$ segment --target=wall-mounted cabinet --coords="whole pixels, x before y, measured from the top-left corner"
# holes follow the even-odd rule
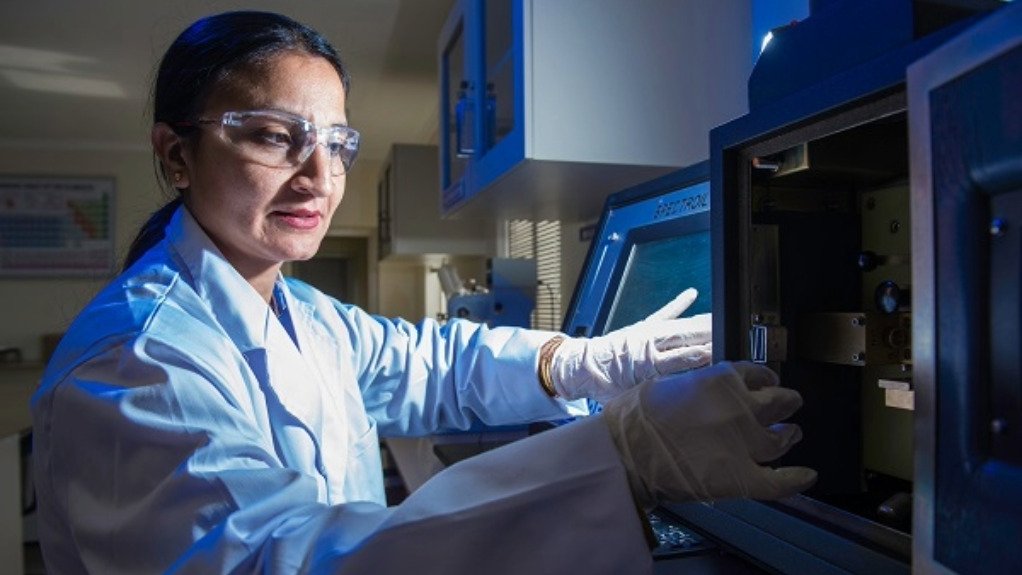
[[[496,227],[471,221],[442,220],[440,216],[437,165],[438,150],[436,146],[410,144],[394,144],[382,168],[378,182],[378,225],[379,255],[381,259],[400,256],[421,256],[434,254],[453,255],[493,255],[495,247]]]
[[[708,158],[708,130],[746,112],[746,85],[751,66],[751,3],[737,0],[644,0],[636,3],[617,0],[459,0],[452,9],[438,43],[440,78],[440,181],[442,213],[450,219],[516,217],[577,220],[596,219],[607,194],[667,172]]]

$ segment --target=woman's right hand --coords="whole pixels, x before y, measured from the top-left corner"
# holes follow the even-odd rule
[[[778,387],[778,376],[767,367],[747,362],[723,362],[709,367],[644,383],[629,390],[606,404],[602,414],[621,455],[634,495],[640,504],[649,508],[662,501],[682,502],[744,497],[760,499],[778,499],[797,493],[811,486],[816,481],[816,471],[802,467],[771,468],[762,464],[780,457],[802,438],[798,425],[780,422],[792,415],[802,404],[801,396],[794,390]]]

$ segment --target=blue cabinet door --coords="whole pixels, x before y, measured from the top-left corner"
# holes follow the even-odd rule
[[[470,164],[476,140],[475,111],[474,101],[477,89],[476,76],[473,72],[473,48],[476,43],[473,36],[473,1],[463,0],[455,3],[442,31],[438,44],[440,83],[440,188],[442,192],[441,210],[445,212],[464,201],[466,188],[470,173]]]
[[[524,0],[463,0],[455,5],[442,33],[439,48],[441,83],[441,169],[442,209],[445,214],[453,213],[479,191],[492,183],[524,158],[524,105],[523,24],[528,6]]]
[[[524,159],[524,111],[525,107],[523,25],[528,7],[524,0],[483,0],[479,2],[480,52],[480,65],[478,70],[484,90],[479,103],[478,118],[480,144],[476,160],[474,184],[478,189],[485,188]]]

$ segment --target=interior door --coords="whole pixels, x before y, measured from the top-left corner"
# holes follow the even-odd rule
[[[364,309],[368,308],[368,240],[363,237],[325,237],[317,254],[309,260],[292,262],[290,275],[311,285],[342,302],[352,304]]]

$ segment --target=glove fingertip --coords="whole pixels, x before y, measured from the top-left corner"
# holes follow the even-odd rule
[[[698,297],[698,291],[694,288],[690,287],[683,291],[672,300],[662,307],[648,316],[644,321],[671,319],[678,317],[687,310]]]
[[[778,468],[763,468],[765,473],[765,480],[762,484],[764,492],[759,494],[756,498],[765,499],[780,499],[797,494],[806,490],[813,486],[817,480],[817,472],[810,468],[793,466]]]
[[[777,423],[766,427],[756,428],[750,437],[749,443],[750,447],[750,454],[755,462],[762,463],[775,460],[783,456],[795,445],[802,440],[802,432],[800,426],[790,423]]]
[[[697,299],[698,295],[698,290],[692,287],[686,289],[681,293],[677,299],[685,302],[685,307],[686,309]]]
[[[772,429],[782,434],[783,440],[783,444],[790,447],[802,440],[803,436],[801,428],[799,425],[790,423],[778,423],[771,426]]]
[[[783,483],[792,493],[801,492],[813,486],[816,482],[818,478],[818,473],[812,468],[793,466],[781,468],[776,470],[780,477]]]
[[[760,424],[768,425],[788,419],[798,411],[803,404],[802,396],[794,389],[778,387],[771,387],[750,392],[748,396],[752,399],[750,406]]]
[[[771,369],[765,365],[744,361],[740,361],[732,364],[733,369],[740,375],[747,388],[751,390],[756,390],[779,385],[780,379],[778,375]]]

